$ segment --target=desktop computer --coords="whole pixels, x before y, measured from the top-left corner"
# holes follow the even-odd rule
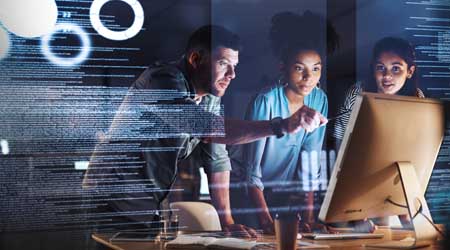
[[[356,100],[340,150],[338,154],[325,198],[320,210],[319,219],[327,223],[341,222],[396,215],[409,214],[415,234],[414,240],[408,241],[389,242],[370,246],[377,247],[415,248],[428,245],[434,241],[437,235],[424,195],[444,136],[445,128],[445,111],[443,103],[437,100],[369,93],[362,93]]]

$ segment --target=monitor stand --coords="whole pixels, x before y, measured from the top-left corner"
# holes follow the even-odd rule
[[[431,222],[431,216],[424,195],[421,191],[421,185],[419,182],[414,166],[409,162],[396,162],[397,167],[406,201],[409,215],[411,219],[415,237],[411,239],[406,239],[398,241],[391,241],[375,244],[366,244],[367,247],[389,248],[406,249],[412,249],[429,246],[437,239],[437,233]],[[430,221],[428,221],[425,217],[429,217]]]

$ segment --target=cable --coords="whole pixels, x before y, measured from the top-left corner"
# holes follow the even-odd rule
[[[446,237],[444,233],[431,221],[431,219],[426,216],[422,213],[421,213],[428,222],[434,227],[436,231],[438,231],[440,235],[444,238]]]
[[[446,237],[444,233],[434,224],[430,218],[423,213],[423,209],[422,202],[418,199],[417,198],[418,202],[419,200],[420,206],[418,210],[412,218],[411,220],[413,220],[419,213],[429,222],[440,235],[444,238]],[[395,202],[393,201],[389,198],[388,197],[385,201],[399,207],[406,208],[408,208],[409,207]],[[412,221],[410,222],[413,223]]]
[[[340,118],[345,115],[351,112],[352,110],[350,109],[348,109],[344,111],[339,113],[334,116],[330,118],[328,118],[328,121],[336,120],[336,119]]]
[[[389,198],[388,197],[385,201],[399,207],[406,208],[408,208],[408,206],[402,205],[393,201]]]
[[[399,207],[406,208],[408,208],[408,206],[402,205],[393,201],[389,198],[388,197],[385,201]],[[416,212],[412,217],[413,220],[420,212],[421,214],[422,207],[421,203],[419,208]]]

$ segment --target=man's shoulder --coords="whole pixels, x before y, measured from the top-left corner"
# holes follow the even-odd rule
[[[203,97],[202,103],[211,104],[217,105],[221,103],[221,98],[213,95],[212,94],[208,94]]]
[[[164,75],[168,75],[174,77],[178,77],[185,78],[185,76],[177,62],[166,62],[168,63],[158,61],[149,66],[147,69],[153,76]]]
[[[173,63],[162,63],[158,62],[149,66],[138,78],[133,85],[133,88],[138,89],[174,89],[178,90],[187,91],[187,80],[183,71],[179,68],[177,64]]]
[[[204,96],[202,100],[201,104],[206,111],[215,113],[215,114],[219,115],[221,114],[223,110],[221,108],[221,98],[210,94],[209,94],[205,96]]]

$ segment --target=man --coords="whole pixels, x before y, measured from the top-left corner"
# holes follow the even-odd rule
[[[84,179],[84,186],[106,186],[116,188],[120,184],[120,190],[115,190],[108,201],[104,214],[112,217],[113,224],[136,225],[151,227],[158,216],[161,202],[167,195],[176,177],[178,161],[192,154],[207,170],[212,202],[218,212],[223,231],[238,231],[247,236],[257,236],[253,229],[235,223],[231,215],[228,191],[231,165],[224,144],[247,143],[261,138],[274,135],[281,136],[285,133],[294,133],[302,128],[311,131],[328,121],[317,112],[304,106],[289,118],[263,121],[224,120],[225,137],[208,136],[199,138],[192,129],[197,120],[209,120],[215,125],[224,119],[218,113],[220,101],[231,81],[235,76],[235,69],[239,61],[240,40],[237,36],[224,28],[217,26],[204,26],[193,33],[189,40],[184,57],[176,64],[157,64],[148,68],[131,87],[114,120],[106,139],[97,146]],[[171,115],[158,115],[147,114],[158,128],[172,130],[178,135],[155,138],[138,138],[142,149],[138,152],[121,152],[122,157],[112,156],[107,157],[103,154],[117,148],[115,144],[137,142],[120,135],[125,131],[133,132],[136,130],[126,117],[150,101],[163,105],[168,109],[176,108],[174,105],[182,105],[192,113],[185,115],[185,124],[177,124]],[[173,93],[175,97],[158,100],[142,100],[141,96],[152,91],[167,92]],[[125,162],[134,162],[124,167]],[[186,130],[193,132],[187,135]],[[214,130],[206,134],[214,134]]]

